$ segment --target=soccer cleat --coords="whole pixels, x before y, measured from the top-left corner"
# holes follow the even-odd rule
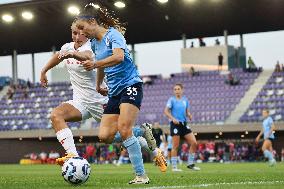
[[[276,161],[277,160],[273,159],[269,161],[269,166],[271,166],[271,167],[275,165],[276,165]]]
[[[182,169],[174,168],[171,170],[174,172],[182,172]]]
[[[148,146],[151,151],[154,151],[157,147],[156,141],[152,133],[152,125],[149,123],[143,123],[141,126],[142,129],[144,129],[144,133],[143,137],[146,139]]]
[[[133,180],[129,181],[129,184],[149,184],[150,182],[149,178],[145,175],[141,176],[136,176]]]
[[[190,164],[192,165],[189,165],[186,167],[194,171],[200,171],[201,169],[200,168],[195,166],[195,164]]]
[[[161,172],[166,172],[167,168],[167,162],[164,156],[165,155],[163,155],[161,150],[157,148],[158,153],[157,154],[154,158],[153,160],[155,163],[159,168]]]
[[[60,158],[57,158],[56,160],[56,164],[61,165],[59,166],[63,166],[64,162],[73,157],[75,157],[75,155],[71,153],[67,154],[67,155]]]

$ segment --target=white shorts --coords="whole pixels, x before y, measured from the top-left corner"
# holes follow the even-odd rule
[[[103,108],[103,104],[96,102],[94,102],[86,104],[81,102],[77,100],[70,100],[62,103],[67,103],[73,106],[74,107],[78,110],[79,110],[82,116],[82,120],[84,120],[88,119],[92,117],[98,122],[100,122],[103,114],[104,109]]]

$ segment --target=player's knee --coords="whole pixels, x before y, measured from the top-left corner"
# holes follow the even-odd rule
[[[99,134],[98,136],[100,141],[101,142],[109,144],[113,142],[112,141],[113,139],[107,135],[103,134]]]
[[[192,141],[190,145],[192,145],[192,147],[196,148],[197,146],[197,141],[195,140],[196,141]]]
[[[120,130],[119,130],[122,140],[126,140],[128,138],[132,135],[132,130],[122,129]]]
[[[55,123],[62,120],[63,118],[62,114],[58,111],[55,110],[51,112],[50,119],[52,123]]]
[[[119,122],[118,127],[118,129],[122,139],[124,140],[128,138],[128,137],[132,135],[132,129],[130,124],[131,124],[130,122],[126,121],[121,121],[123,122]]]
[[[172,147],[172,151],[178,151],[178,145],[173,145]]]

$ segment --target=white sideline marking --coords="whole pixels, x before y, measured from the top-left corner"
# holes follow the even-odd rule
[[[199,184],[194,185],[180,186],[156,186],[150,187],[132,188],[128,188],[131,189],[163,189],[180,188],[200,188],[213,186],[236,185],[252,185],[269,184],[273,184],[284,183],[284,181],[245,181],[243,182],[238,182],[226,183],[228,182],[217,183]],[[120,189],[122,189],[121,187]]]

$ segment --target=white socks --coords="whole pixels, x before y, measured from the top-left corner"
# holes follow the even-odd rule
[[[64,148],[67,153],[71,153],[75,155],[76,156],[78,156],[74,142],[73,135],[70,129],[68,128],[64,128],[66,129],[63,129],[57,132],[56,135],[58,140]]]
[[[160,148],[155,148],[154,151],[152,151],[154,157],[158,155],[159,149]]]

